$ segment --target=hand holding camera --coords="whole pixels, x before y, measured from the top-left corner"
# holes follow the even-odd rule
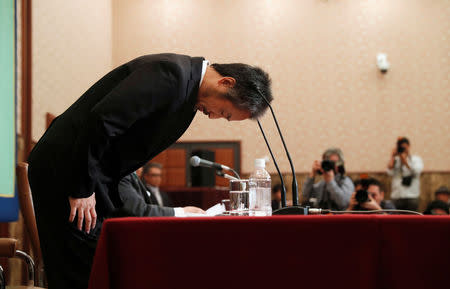
[[[312,178],[314,178],[318,173],[321,174],[321,163],[317,160],[316,160],[313,162],[312,169],[310,176]]]
[[[361,189],[354,193],[355,195],[355,199],[358,205],[362,208],[368,210],[378,210],[382,209],[380,206],[373,198],[368,192],[367,190],[363,189]]]
[[[314,177],[318,174],[319,175],[325,174],[326,175],[331,173],[329,172],[332,172],[334,178],[334,173],[335,163],[334,161],[326,160],[322,160],[324,161],[320,162],[317,160],[313,161],[311,176]]]
[[[360,189],[352,194],[349,206],[347,210],[362,210],[360,209],[369,210],[378,210],[382,209],[381,207],[376,201],[368,192],[368,191],[364,189]]]

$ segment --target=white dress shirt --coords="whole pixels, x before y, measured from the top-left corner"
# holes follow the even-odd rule
[[[199,85],[200,88],[201,85],[206,72],[207,66],[211,63],[207,60],[203,60],[202,65],[202,70],[201,77]]]

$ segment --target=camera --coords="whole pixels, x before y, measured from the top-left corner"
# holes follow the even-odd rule
[[[405,148],[400,144],[401,145],[397,145],[397,153],[400,154],[404,152],[405,150]]]
[[[333,161],[327,160],[323,160],[321,164],[321,169],[322,167],[323,171],[327,172],[333,170],[334,170],[335,166],[335,162]],[[322,173],[319,169],[317,172],[318,174],[322,174]]]
[[[368,201],[369,201],[369,196],[367,190],[363,189],[361,189],[356,192],[355,197],[356,201],[360,204],[364,203]]]

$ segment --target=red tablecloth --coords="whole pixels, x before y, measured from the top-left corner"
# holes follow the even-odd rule
[[[89,289],[124,288],[172,288],[176,289],[197,288],[246,288],[378,288],[382,289],[413,288],[448,288],[450,284],[450,217],[396,216],[354,216],[284,216],[262,217],[168,218],[128,218],[108,220],[104,225],[97,249],[91,274]]]

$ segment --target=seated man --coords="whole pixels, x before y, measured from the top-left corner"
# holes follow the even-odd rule
[[[161,206],[170,206],[172,205],[171,201],[169,197],[166,192],[161,192],[159,188],[161,184],[162,180],[162,164],[154,162],[150,162],[143,166],[142,172],[141,179],[147,189],[148,194],[152,201],[152,203]]]
[[[330,148],[325,151],[322,156],[322,164],[318,160],[314,161],[310,175],[305,182],[303,188],[303,204],[318,208],[336,210],[345,210],[348,206],[351,195],[354,190],[354,186],[352,181],[349,177],[345,175],[344,160],[342,151],[338,148]],[[315,178],[318,174],[323,174],[323,180],[320,181],[314,184]]]
[[[377,179],[373,178],[364,179],[359,182],[357,181],[354,182],[360,184],[360,188],[353,193],[350,200],[350,204],[347,210],[372,210],[391,209],[395,209],[394,204],[388,200],[384,200],[384,187]]]
[[[128,175],[121,180],[118,186],[119,197],[123,204],[122,208],[115,213],[115,216],[186,216],[186,213],[199,213],[203,214],[205,213],[202,209],[195,207],[174,208],[166,207],[162,207],[152,201],[145,186],[134,172],[133,174]]]

